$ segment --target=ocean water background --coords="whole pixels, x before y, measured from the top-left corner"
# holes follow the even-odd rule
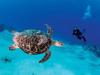
[[[100,20],[99,22],[100,16],[100,1],[98,0],[8,0],[0,0],[0,24],[4,24],[4,28],[8,28],[6,29],[0,33],[0,75],[99,75],[100,73],[100,60],[99,53],[96,53],[100,50],[98,49],[96,50],[92,52],[91,53],[92,50],[86,46],[97,46],[99,49],[100,44],[100,33],[99,35],[100,27]],[[44,55],[45,54],[37,55],[28,55],[19,49],[16,49],[16,51],[9,51],[8,47],[13,43],[12,40],[13,35],[6,30],[8,29],[10,30],[14,28],[17,31],[23,31],[23,30],[32,28],[34,29],[38,29],[46,32],[46,28],[44,24],[48,24],[54,29],[52,38],[55,40],[61,40],[64,44],[64,46],[60,48],[52,46],[50,49],[52,53],[51,57],[47,62],[40,64],[38,62]],[[85,44],[77,39],[72,35],[72,31],[75,26],[78,26],[81,30],[85,30],[84,34],[87,39],[87,41]],[[7,58],[11,60],[11,62],[5,62],[3,58]]]

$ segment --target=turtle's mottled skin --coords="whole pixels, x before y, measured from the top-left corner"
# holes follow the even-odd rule
[[[40,54],[46,52],[50,46],[51,46],[52,42],[51,38],[47,36],[47,35],[39,31],[33,30],[25,30],[25,31],[20,33],[16,38],[17,43],[18,42],[17,46],[23,50],[25,52],[29,54]],[[42,40],[41,39],[45,38],[43,41],[43,42],[40,41]],[[40,42],[42,43],[41,44],[39,44]]]
[[[30,54],[34,54],[32,55],[37,54],[45,53],[45,55],[43,59],[39,61],[41,63],[45,61],[50,57],[51,53],[49,50],[48,50],[51,45],[60,46],[64,45],[60,42],[56,41],[54,42],[51,38],[52,31],[51,27],[47,26],[48,30],[47,33],[44,33],[38,30],[33,30],[33,29],[22,31],[24,32],[14,32],[14,39],[13,37],[14,44],[12,46],[11,45],[9,49],[12,50],[16,50],[14,49],[18,48],[22,49],[25,53]]]

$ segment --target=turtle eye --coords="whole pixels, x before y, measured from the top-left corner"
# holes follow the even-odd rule
[[[63,44],[61,41],[60,45],[62,46]]]

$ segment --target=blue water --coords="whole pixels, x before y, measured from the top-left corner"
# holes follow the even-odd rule
[[[100,27],[100,20],[99,22],[100,16],[100,1],[98,0],[0,0],[0,75],[99,75],[100,73],[100,48],[99,50],[100,42],[100,33],[99,35]],[[51,57],[50,58],[47,62],[41,64],[37,62],[44,56],[44,54],[36,55],[29,55],[25,53],[20,49],[16,49],[16,51],[9,51],[9,46],[13,43],[12,39],[13,35],[8,31],[11,30],[22,31],[26,29],[37,29],[46,32],[47,30],[44,24],[49,24],[53,29],[53,34],[52,38],[55,40],[59,40],[63,42],[65,46],[61,47],[57,47],[53,46],[49,49],[52,53]],[[72,35],[72,31],[75,26],[79,26],[80,30],[85,30],[84,34],[87,40],[87,42],[86,43],[82,42],[76,38]],[[9,61],[10,62],[5,62],[4,59],[8,57]],[[98,49],[92,50],[95,45]]]

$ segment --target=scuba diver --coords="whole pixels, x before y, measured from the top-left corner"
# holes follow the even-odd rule
[[[73,30],[73,33],[72,34],[78,38],[76,39],[83,40],[85,42],[86,42],[86,38],[84,37],[82,32],[81,32],[79,28],[75,27]]]

